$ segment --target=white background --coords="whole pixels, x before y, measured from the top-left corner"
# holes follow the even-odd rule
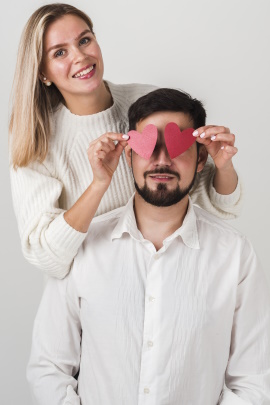
[[[105,78],[116,83],[138,82],[155,84],[164,87],[179,87],[204,102],[208,115],[208,123],[229,126],[236,135],[236,144],[239,150],[234,162],[245,184],[245,206],[240,219],[231,222],[234,226],[247,235],[255,247],[270,281],[269,194],[269,164],[270,142],[269,120],[270,62],[269,51],[270,29],[270,0],[264,0],[139,0],[135,1],[123,0],[84,0],[71,2],[90,15],[94,23],[94,28],[103,52],[105,64]],[[1,10],[0,32],[1,56],[1,149],[1,266],[0,280],[1,340],[0,348],[1,370],[1,403],[5,405],[27,405],[31,403],[25,376],[25,369],[29,354],[33,321],[43,288],[43,277],[41,272],[26,262],[21,253],[17,227],[11,200],[8,169],[8,103],[14,71],[19,38],[24,25],[34,10],[45,3],[38,0],[5,2],[5,9]]]

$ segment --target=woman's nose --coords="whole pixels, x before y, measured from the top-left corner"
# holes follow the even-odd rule
[[[73,62],[76,63],[77,63],[84,59],[84,57],[85,57],[83,52],[82,52],[80,48],[76,47],[75,46],[72,50],[72,54]]]

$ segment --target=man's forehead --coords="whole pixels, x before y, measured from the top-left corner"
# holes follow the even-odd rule
[[[191,117],[188,113],[183,112],[165,111],[160,111],[154,113],[139,121],[136,126],[136,128],[140,133],[147,125],[152,124],[157,127],[159,133],[162,133],[168,123],[173,122],[182,130],[188,128],[193,127],[193,121]]]

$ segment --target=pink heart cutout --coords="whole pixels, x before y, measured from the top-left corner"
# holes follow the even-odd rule
[[[149,160],[154,150],[157,140],[158,131],[156,126],[152,124],[148,124],[143,130],[142,133],[140,133],[134,130],[129,131],[128,134],[130,138],[129,137],[128,143],[131,148],[139,155],[145,159]]]
[[[164,133],[165,141],[167,149],[171,159],[175,158],[184,152],[192,146],[196,139],[192,134],[195,130],[192,128],[188,128],[182,131],[181,131],[176,123],[171,122],[166,125]]]

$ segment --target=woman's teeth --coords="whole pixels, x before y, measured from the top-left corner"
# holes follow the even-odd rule
[[[80,72],[75,75],[74,74],[74,78],[77,78],[85,75],[89,73],[94,69],[94,65]]]

